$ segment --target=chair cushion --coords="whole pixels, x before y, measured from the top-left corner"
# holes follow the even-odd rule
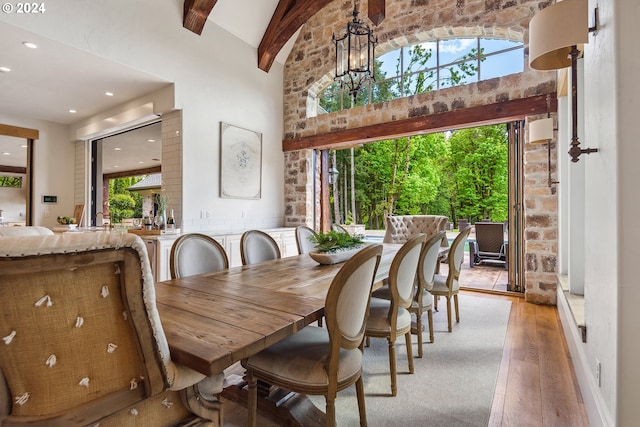
[[[447,276],[439,275],[435,275],[434,280],[434,284],[433,289],[430,291],[435,294],[444,294],[449,292],[446,282],[447,280]],[[453,288],[452,290],[455,294],[459,289],[459,280],[453,280]]]
[[[425,290],[424,292],[423,290],[422,301],[422,310],[426,310],[432,307],[433,305],[434,299],[433,295],[429,292]],[[413,309],[417,309],[418,308],[418,304],[415,299],[412,302],[411,308]]]
[[[372,297],[370,304],[370,310],[366,328],[368,332],[377,333],[383,333],[390,330],[390,325],[387,318],[390,307],[390,301],[384,299]],[[411,322],[411,316],[409,311],[399,306],[397,320],[397,330],[404,329],[410,326]]]
[[[276,378],[283,382],[300,384],[305,387],[314,387],[323,388],[328,386],[328,378],[326,368],[329,349],[329,335],[326,329],[313,326],[307,326],[300,331],[248,358],[245,364],[246,368],[253,369],[258,377],[265,375]],[[357,348],[352,350],[341,349],[339,357],[338,384],[348,378],[355,376],[360,372],[362,364],[362,352]]]

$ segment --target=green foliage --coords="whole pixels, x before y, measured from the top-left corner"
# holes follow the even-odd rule
[[[130,195],[124,194],[115,194],[110,200],[109,210],[111,221],[114,223],[119,223],[125,218],[129,218],[133,217],[135,205],[135,200]]]
[[[22,188],[22,177],[14,176],[10,176],[0,175],[0,187]]]
[[[486,218],[499,222],[506,221],[508,214],[508,147],[505,124],[478,128],[457,130],[453,132],[414,136],[409,139],[386,140],[362,146],[355,150],[355,190],[356,208],[355,217],[369,229],[384,229],[384,215],[423,214],[444,215],[454,222],[459,218],[466,218],[473,222]],[[342,171],[344,162],[350,161],[347,150],[337,152],[337,168]],[[343,180],[339,180],[339,195],[351,190],[343,188]],[[395,169],[396,179],[392,179]]]
[[[340,249],[344,249],[356,247],[363,244],[363,236],[355,235],[357,236],[351,236],[350,234],[338,231],[332,230],[326,233],[316,233],[309,238],[313,243],[316,243],[316,250],[323,252],[334,252]]]
[[[116,178],[109,181],[109,198],[110,202],[109,211],[112,222],[117,223],[126,218],[138,218],[142,217],[142,198],[138,192],[131,192],[126,189],[145,178],[143,177],[134,177]],[[116,208],[121,210],[114,214],[114,209],[113,202],[114,196],[119,194],[127,195],[135,202],[132,208],[128,207],[124,209]],[[126,211],[123,214],[122,210]]]

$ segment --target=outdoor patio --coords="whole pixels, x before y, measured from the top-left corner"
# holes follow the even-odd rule
[[[465,247],[465,258],[459,280],[461,287],[465,288],[495,291],[507,291],[508,274],[508,270],[499,264],[492,265],[488,262],[470,268],[469,261],[468,243]],[[367,240],[377,241],[381,242],[385,232],[384,230],[366,230]],[[449,231],[446,236],[451,243],[456,236],[458,231]],[[440,274],[447,274],[447,263],[442,263],[440,267]],[[475,237],[472,230],[468,240],[473,240]]]

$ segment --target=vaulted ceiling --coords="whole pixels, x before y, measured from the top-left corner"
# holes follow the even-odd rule
[[[268,73],[278,53],[305,22],[333,0],[279,0],[279,1],[258,47],[258,67]],[[184,0],[183,26],[196,34],[201,34],[209,16],[218,0]],[[370,19],[377,25],[384,19],[385,11],[385,0],[368,0]]]

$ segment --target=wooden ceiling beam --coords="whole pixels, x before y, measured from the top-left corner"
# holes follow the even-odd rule
[[[328,133],[284,140],[283,145],[283,152],[304,149],[341,149],[364,143],[413,135],[438,132],[461,128],[502,123],[522,119],[528,115],[547,114],[547,94],[532,97],[501,102],[493,104],[419,116],[395,121],[336,131]],[[557,111],[557,101],[556,94],[552,92],[550,110]]]
[[[385,0],[368,0],[368,16],[371,21],[377,26],[384,20],[386,11],[385,4]]]
[[[277,55],[288,41],[305,22],[325,6],[331,2],[331,0],[280,0],[266,30],[258,48],[258,68],[266,72],[269,71]]]
[[[201,36],[202,31],[210,13],[217,2],[217,0],[184,0],[183,13],[183,27]]]

